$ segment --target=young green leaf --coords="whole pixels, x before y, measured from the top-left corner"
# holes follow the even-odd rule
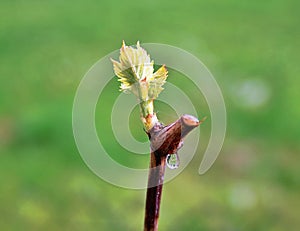
[[[120,50],[119,62],[112,59],[115,74],[119,77],[119,81],[121,82],[121,90],[132,90],[135,94],[135,90],[131,87],[138,87],[141,81],[147,81],[147,79],[153,75],[153,62],[151,62],[150,57],[144,49],[140,45],[138,41],[136,48],[128,46],[126,46],[123,40],[123,44]]]
[[[149,84],[148,95],[150,99],[156,99],[161,91],[163,90],[163,87],[162,87],[166,81],[168,74],[167,68],[164,65],[156,71],[149,80]]]
[[[140,45],[138,41],[136,47],[126,46],[123,40],[123,44],[120,50],[119,62],[112,59],[115,74],[118,76],[121,83],[120,89],[124,91],[129,90],[139,97],[141,101],[151,100],[157,98],[159,94],[163,89],[162,87],[166,80],[168,72],[164,64],[161,68],[160,68],[153,74],[154,68],[153,69],[154,62],[150,58],[146,51]]]

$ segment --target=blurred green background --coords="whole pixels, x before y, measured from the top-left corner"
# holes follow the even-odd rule
[[[228,129],[223,149],[213,168],[201,177],[197,172],[210,132],[210,119],[201,128],[201,145],[191,164],[176,179],[165,185],[161,211],[160,230],[231,230],[237,231],[260,230],[300,230],[300,170],[299,166],[300,110],[299,72],[300,34],[299,0],[242,1],[238,0],[186,1],[56,1],[40,1],[0,0],[0,176],[0,230],[142,230],[143,223],[145,191],[122,189],[106,183],[93,174],[83,162],[76,148],[72,132],[72,105],[77,86],[85,73],[97,60],[110,52],[119,48],[123,39],[130,45],[138,41],[164,43],[183,48],[195,55],[205,63],[218,81],[225,98],[228,116]],[[118,93],[118,81],[111,81],[103,94],[104,104],[97,109],[97,127],[99,135],[107,134],[105,144],[119,162],[130,165],[136,156],[126,152],[113,139],[110,128],[110,117],[106,114]],[[181,75],[170,70],[170,81],[181,86],[193,100],[200,115],[209,115],[209,111],[200,93]],[[158,104],[159,116],[165,122],[172,122],[176,117],[170,108],[163,104]],[[141,125],[133,122],[132,131],[138,139],[145,140]],[[142,167],[148,163],[148,156],[138,163]],[[139,118],[135,109],[131,118]]]

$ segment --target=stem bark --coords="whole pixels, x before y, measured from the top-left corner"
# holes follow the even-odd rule
[[[144,231],[158,231],[158,224],[162,191],[164,180],[165,169],[166,163],[166,157],[168,154],[172,154],[176,153],[181,146],[184,137],[193,129],[199,125],[203,121],[200,121],[196,118],[192,116],[188,115],[183,115],[177,121],[167,126],[163,126],[160,122],[156,123],[154,127],[147,133],[150,139],[151,155],[149,172],[148,179],[148,185],[146,197],[145,215],[144,226]]]

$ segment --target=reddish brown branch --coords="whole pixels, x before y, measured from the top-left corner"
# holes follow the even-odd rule
[[[196,127],[201,123],[195,117],[188,115],[183,115],[182,117],[173,123],[167,126],[162,126],[160,123],[156,124],[148,134],[150,140],[151,148],[151,157],[149,173],[148,180],[148,186],[146,198],[145,216],[144,231],[158,231],[158,222],[161,198],[164,179],[165,168],[166,162],[166,158],[167,154],[171,154],[176,153],[183,139],[192,129]]]
[[[151,155],[151,159],[149,173],[148,182],[148,186],[146,198],[145,219],[144,229],[145,231],[152,230],[150,231],[158,230],[158,222],[160,206],[162,191],[164,178],[165,166],[165,157],[161,157],[152,152]],[[155,185],[157,186],[152,186]]]

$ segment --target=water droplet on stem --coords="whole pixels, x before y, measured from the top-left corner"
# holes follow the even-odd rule
[[[166,162],[167,166],[171,169],[175,169],[178,168],[180,163],[178,153],[173,153],[175,154],[168,154],[166,157]]]

